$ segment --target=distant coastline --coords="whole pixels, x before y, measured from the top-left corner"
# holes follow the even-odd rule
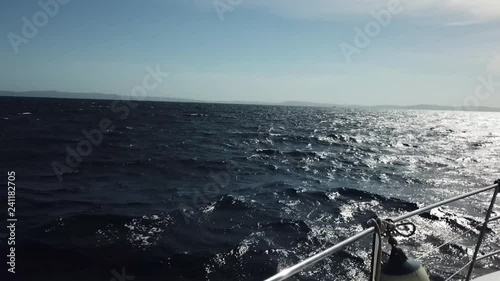
[[[448,106],[424,104],[412,105],[375,105],[371,106],[359,105],[344,105],[327,103],[323,103],[296,101],[288,101],[272,103],[264,102],[230,101],[210,101],[180,98],[160,97],[148,97],[143,101],[170,102],[193,103],[208,103],[231,104],[256,105],[292,106],[317,107],[331,107],[354,108],[371,108],[390,109],[413,110],[426,110],[449,111],[467,111],[490,112],[500,112],[500,108],[496,107],[487,107],[483,106],[471,107]],[[71,99],[107,100],[123,99],[125,96],[114,94],[90,93],[63,92],[59,91],[22,91],[18,92],[14,91],[0,91],[0,97],[52,98]]]

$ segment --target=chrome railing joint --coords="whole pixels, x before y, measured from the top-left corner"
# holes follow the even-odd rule
[[[375,227],[371,226],[364,230],[323,251],[308,258],[288,268],[282,270],[275,275],[264,281],[279,281],[284,280],[292,276],[343,249],[347,246],[361,239],[370,234],[374,234],[373,239],[371,273],[370,281],[378,281],[380,273],[380,267],[381,259],[380,252],[382,240]],[[488,223],[492,221],[500,220],[500,216],[491,217],[497,196],[500,190],[500,181],[496,180],[495,184],[478,189],[468,193],[450,198],[416,210],[392,219],[393,222],[399,222],[407,219],[427,212],[435,208],[466,198],[494,189],[493,195],[482,226],[474,252],[472,259],[448,279],[449,280],[464,269],[469,267],[466,279],[466,281],[470,280],[475,263],[480,260],[500,254],[500,250],[492,252],[486,255],[478,256],[481,245],[488,228]]]

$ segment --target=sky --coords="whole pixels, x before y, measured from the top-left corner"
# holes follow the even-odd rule
[[[0,90],[18,91],[51,90],[70,92],[92,92],[129,95],[135,86],[142,85],[148,67],[170,73],[147,95],[217,101],[281,102],[296,101],[367,105],[411,105],[415,104],[500,106],[500,1],[496,0],[301,0],[38,0],[5,0],[0,2]],[[29,29],[28,24],[37,28],[36,33]]]

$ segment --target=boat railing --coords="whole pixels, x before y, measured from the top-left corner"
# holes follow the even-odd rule
[[[462,195],[456,196],[430,205],[399,216],[390,220],[396,223],[430,211],[435,208],[485,192],[494,190],[483,222],[481,222],[482,226],[476,244],[472,259],[446,280],[449,280],[468,267],[467,274],[465,280],[467,281],[471,280],[473,270],[476,263],[481,260],[500,254],[500,249],[484,255],[479,255],[480,248],[488,228],[488,223],[493,221],[500,220],[500,216],[491,217],[495,204],[497,196],[500,190],[500,181],[496,181],[495,184],[485,187],[480,188]],[[370,277],[370,281],[379,281],[380,272],[381,256],[379,256],[382,239],[375,226],[370,226],[362,231],[344,240],[339,243],[308,258],[292,266],[282,270],[275,275],[264,281],[277,281],[284,280],[302,271],[340,251],[346,247],[363,238],[369,235],[373,235],[372,260]]]

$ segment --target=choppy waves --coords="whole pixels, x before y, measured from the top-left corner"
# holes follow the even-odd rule
[[[0,150],[4,156],[1,166],[20,175],[18,192],[21,226],[18,235],[26,269],[20,275],[23,280],[44,276],[48,280],[111,280],[111,270],[125,268],[139,280],[261,280],[284,268],[361,230],[372,216],[394,216],[492,182],[499,175],[500,135],[495,128],[500,122],[500,114],[421,111],[394,111],[316,108],[162,103],[143,103],[133,111],[127,120],[114,120],[117,129],[105,135],[101,144],[59,183],[50,166],[51,161],[65,161],[65,147],[74,145],[83,138],[81,131],[94,129],[102,118],[109,116],[107,101],[94,102],[70,100],[3,99],[0,121],[6,130],[1,131]],[[422,260],[432,274],[433,280],[441,280],[462,265],[470,255],[478,232],[478,223],[488,204],[486,195],[436,210],[413,219],[419,229],[414,237],[402,239],[401,244]],[[369,273],[370,244],[367,238],[299,276],[298,280],[359,280]],[[484,251],[498,248],[499,224],[491,224]],[[491,259],[478,265],[478,273],[500,266],[499,260]],[[439,249],[434,248],[468,230],[467,236]]]

